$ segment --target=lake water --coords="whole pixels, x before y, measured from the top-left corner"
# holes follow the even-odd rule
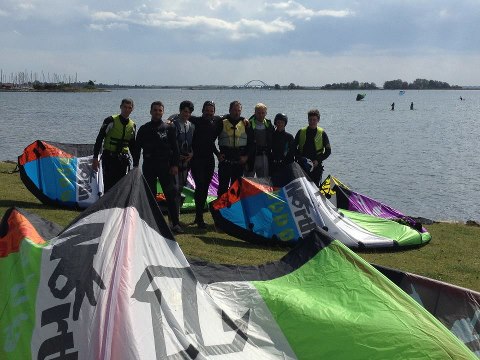
[[[135,101],[135,109],[132,115],[138,127],[149,120],[149,104],[155,100],[163,100],[167,116],[177,112],[180,101],[187,99],[193,101],[196,107],[194,114],[199,115],[204,100],[215,100],[218,114],[228,113],[228,103],[235,99],[243,102],[243,116],[251,116],[255,103],[262,102],[268,106],[268,117],[273,118],[277,112],[285,112],[289,118],[287,130],[293,134],[301,127],[307,125],[306,114],[309,108],[319,108],[321,113],[320,125],[327,131],[332,145],[332,155],[324,162],[325,170],[324,175],[333,174],[357,191],[383,202],[411,216],[420,216],[437,220],[480,220],[479,192],[480,188],[480,158],[478,153],[480,133],[479,119],[480,109],[480,91],[407,91],[403,96],[397,91],[367,91],[364,101],[355,101],[357,91],[321,91],[227,90],[155,90],[135,89],[96,93],[76,93],[0,92],[1,125],[0,160],[15,160],[27,145],[38,139],[70,143],[93,143],[104,118],[119,111],[120,99],[131,96]],[[395,111],[390,110],[391,102],[395,102]],[[414,111],[409,110],[410,102],[414,102]],[[465,100],[459,101],[461,95]]]

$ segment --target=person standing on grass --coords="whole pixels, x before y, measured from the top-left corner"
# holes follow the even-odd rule
[[[320,113],[318,109],[313,109],[308,111],[308,126],[303,128],[298,131],[295,137],[296,151],[296,157],[301,165],[304,161],[302,160],[310,160],[313,164],[312,169],[304,169],[314,183],[318,186],[321,180],[324,168],[323,167],[322,162],[330,156],[331,152],[331,146],[327,135],[323,128],[319,127],[318,126],[320,119]]]
[[[293,163],[295,155],[295,141],[293,136],[284,130],[288,122],[288,116],[282,113],[277,113],[274,119],[275,130],[272,136],[272,142],[271,151],[269,154],[269,163],[270,177],[280,172],[287,165]]]
[[[253,156],[249,157],[245,174],[248,177],[268,177],[269,171],[269,164],[268,157],[271,150],[272,140],[272,135],[274,131],[274,128],[270,120],[266,118],[267,112],[267,106],[262,103],[258,103],[255,107],[255,113],[249,119],[249,123],[253,130],[255,139],[254,154]]]
[[[184,233],[179,222],[179,213],[176,200],[176,193],[173,181],[174,177],[178,173],[179,151],[176,137],[175,126],[171,123],[164,122],[162,119],[164,112],[164,104],[160,101],[154,101],[151,105],[150,113],[151,115],[151,121],[144,124],[139,129],[133,154],[133,167],[138,167],[142,149],[143,151],[143,162],[142,171],[149,188],[150,192],[149,196],[156,196],[157,179],[159,181],[166,199],[172,231],[176,233]]]
[[[219,124],[218,128],[219,162],[218,167],[219,185],[217,195],[220,196],[227,192],[228,188],[238,179],[242,177],[248,159],[252,154],[254,143],[254,135],[251,126],[248,126],[241,115],[242,105],[239,101],[232,101],[229,107],[229,113]]]
[[[103,174],[104,188],[105,193],[118,182],[128,172],[130,165],[130,159],[129,150],[131,154],[135,146],[136,126],[133,120],[129,117],[134,108],[134,102],[131,98],[126,98],[121,101],[120,108],[120,114],[110,116],[105,119],[100,129],[95,142],[92,166],[93,170],[97,173],[100,163],[98,158],[103,143],[103,148],[101,157]]]
[[[183,189],[187,182],[188,172],[190,171],[191,161],[193,154],[192,142],[195,130],[195,125],[189,121],[191,115],[194,110],[194,105],[191,101],[185,100],[180,103],[179,110],[179,114],[174,116],[172,120],[176,130],[176,137],[180,155],[179,154],[178,172],[174,177],[174,181],[176,193],[177,208],[180,210],[182,203],[181,198]]]
[[[195,204],[195,217],[194,224],[197,224],[198,228],[202,229],[206,228],[203,215],[208,194],[208,190],[214,173],[215,165],[214,153],[218,158],[219,152],[215,145],[217,128],[221,122],[220,118],[215,116],[215,103],[212,101],[205,101],[202,108],[202,117],[191,117],[190,120],[195,126],[195,130],[192,143],[193,155],[191,167],[191,171],[195,184],[195,192],[194,196]]]

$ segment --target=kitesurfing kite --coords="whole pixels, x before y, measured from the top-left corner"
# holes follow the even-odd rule
[[[187,180],[187,184],[182,190],[182,203],[181,210],[185,212],[191,211],[195,210],[195,199],[194,201],[196,187],[195,182],[192,175],[189,170]],[[207,200],[205,206],[207,207],[210,202],[216,199],[217,195],[218,185],[218,173],[214,172],[212,179],[209,186],[208,191]],[[163,209],[167,210],[165,196],[159,182],[157,182],[157,191],[156,198],[160,203]]]
[[[96,202],[103,191],[103,181],[101,168],[97,173],[92,170],[93,144],[67,144],[38,140],[27,146],[18,159],[18,164],[22,181],[25,185],[42,203],[55,206],[85,208]]]
[[[216,225],[227,233],[243,240],[275,244],[284,243],[293,244],[306,236],[312,229],[321,228],[334,238],[351,247],[370,248],[400,246],[418,246],[430,241],[430,237],[422,235],[418,230],[411,227],[391,220],[369,215],[353,213],[338,208],[329,201],[306,175],[298,164],[294,163],[284,169],[282,173],[269,179],[247,178],[242,178],[234,183],[228,191],[210,204],[210,210]]]
[[[411,294],[423,302],[443,305],[433,315],[377,270],[338,241],[331,238],[323,231],[313,230],[303,242],[278,262],[253,267],[219,266],[202,263],[189,263],[165,222],[153,196],[147,196],[146,185],[139,169],[134,169],[103,197],[85,211],[64,230],[57,233],[51,224],[11,207],[0,224],[0,359],[114,359],[119,360],[154,359],[477,359],[471,348],[479,345],[477,328],[480,294],[463,289],[457,291],[462,294],[446,307],[444,300],[449,294],[442,285],[423,299],[425,291],[416,291],[419,281],[412,281]],[[440,312],[450,318],[448,323],[442,323]]]
[[[376,222],[382,222],[382,219],[388,219],[408,226],[418,231],[421,235],[423,243],[431,240],[431,236],[425,227],[416,220],[387,205],[380,202],[367,196],[354,191],[349,188],[334,176],[328,175],[321,185],[321,193],[326,196],[332,204],[341,209],[346,216],[352,219],[366,217],[361,214],[366,214],[370,219],[370,223],[374,227]],[[378,220],[374,221],[376,217]],[[365,225],[368,226],[367,222]]]
[[[103,178],[101,169],[97,172],[92,171],[93,144],[67,144],[37,140],[25,148],[24,152],[18,159],[21,179],[25,185],[42,203],[54,206],[65,207],[86,208],[95,202],[103,194]],[[194,196],[195,184],[193,178],[189,172],[188,179],[188,184],[182,192],[184,200],[182,210],[195,210]],[[215,173],[209,188],[207,203],[215,199],[218,187],[218,175]],[[157,184],[157,200],[164,201],[164,196],[160,184]]]

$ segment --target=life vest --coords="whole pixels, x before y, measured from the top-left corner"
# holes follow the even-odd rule
[[[255,130],[256,126],[256,122],[255,115],[252,115],[249,119],[253,130]],[[265,118],[263,121],[263,125],[265,126],[265,129],[267,129],[272,126],[271,122],[270,120]]]
[[[218,145],[233,148],[238,148],[247,146],[247,135],[245,126],[243,121],[241,119],[235,126],[227,119],[223,119],[223,128],[218,138]]]
[[[120,115],[112,115],[113,121],[113,126],[108,132],[105,137],[103,149],[108,151],[118,153],[128,153],[128,146],[129,142],[134,136],[134,132],[135,126],[134,122],[130,119],[128,121],[124,126],[120,119]]]
[[[188,121],[185,125],[181,123],[179,119],[175,119],[173,123],[175,124],[176,130],[176,136],[178,144],[179,149],[181,153],[183,152],[190,153],[192,150],[192,144],[193,136],[195,128],[194,124]]]
[[[323,144],[323,128],[317,127],[317,131],[314,140],[315,148],[317,152],[322,151],[324,147]],[[303,152],[303,148],[306,140],[306,134],[308,127],[307,127],[300,129],[299,138],[299,146],[300,152]]]

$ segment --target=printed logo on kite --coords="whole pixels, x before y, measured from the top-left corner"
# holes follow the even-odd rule
[[[18,162],[21,178],[27,188],[42,202],[49,205],[58,206],[85,208],[96,202],[103,191],[103,184],[102,171],[94,172],[92,168],[93,144],[69,144],[49,142],[37,140],[25,148],[23,154],[18,157]]]

